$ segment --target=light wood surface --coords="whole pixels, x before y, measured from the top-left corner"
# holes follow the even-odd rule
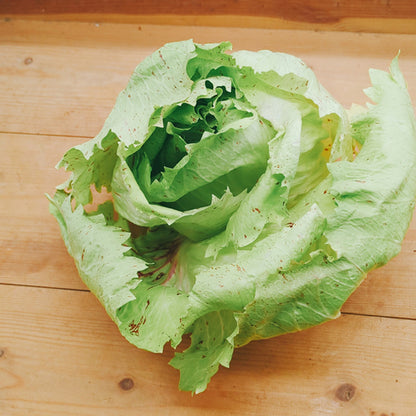
[[[161,356],[139,350],[125,341],[103,311],[97,300],[88,293],[51,289],[7,286],[2,289],[4,300],[0,306],[0,312],[3,322],[0,328],[0,339],[6,340],[0,370],[0,389],[2,396],[3,414],[12,416],[26,414],[43,416],[56,415],[240,415],[345,415],[352,416],[413,415],[416,374],[412,369],[416,360],[414,345],[416,322],[411,320],[355,316],[344,316],[333,322],[299,333],[268,340],[254,342],[236,351],[229,369],[221,369],[211,382],[206,392],[193,397],[188,393],[177,391],[178,373],[167,364],[173,354],[170,350]]]
[[[119,92],[140,60],[166,42],[193,37],[198,42],[232,41],[235,49],[268,49],[296,54],[309,63],[327,88],[344,106],[367,101],[361,90],[369,85],[368,67],[387,68],[392,57],[401,49],[400,62],[415,104],[416,100],[416,36],[223,28],[63,22],[18,21],[0,22],[0,415],[253,415],[328,415],[413,416],[416,412],[416,219],[412,222],[401,253],[386,266],[373,272],[345,304],[341,319],[304,332],[250,344],[236,351],[230,369],[221,369],[204,394],[194,397],[177,390],[178,373],[166,364],[172,355],[170,350],[159,356],[138,350],[123,339],[100,305],[79,279],[71,258],[67,254],[54,219],[49,214],[45,192],[53,193],[55,186],[67,177],[53,168],[65,150],[94,136],[101,127]]]

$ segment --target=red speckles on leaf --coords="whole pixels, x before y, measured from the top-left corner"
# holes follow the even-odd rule
[[[139,321],[136,324],[134,320],[128,325],[130,334],[138,336],[139,334],[140,327],[146,322],[146,319],[143,315]]]
[[[166,65],[166,61],[164,59],[160,50],[159,51],[159,56],[161,60],[162,60],[165,65]]]

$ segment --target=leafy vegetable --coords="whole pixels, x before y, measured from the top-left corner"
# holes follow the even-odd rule
[[[161,353],[166,342],[177,348],[184,334],[191,333],[192,345],[175,356],[170,363],[181,371],[180,388],[201,393],[220,365],[228,366],[234,349],[253,340],[301,330],[337,317],[343,303],[371,269],[383,265],[399,251],[413,211],[416,191],[416,126],[412,107],[396,56],[388,73],[371,69],[372,86],[366,93],[374,103],[365,108],[353,107],[349,115],[318,82],[311,70],[295,57],[270,51],[225,53],[231,44],[199,45],[186,41],[165,45],[138,66],[99,134],[93,140],[68,150],[59,165],[73,172],[69,180],[58,188],[49,208],[57,219],[68,251],[73,256],[80,274],[127,339],[137,347]],[[93,201],[91,188],[106,188],[113,198],[89,213],[84,207]]]

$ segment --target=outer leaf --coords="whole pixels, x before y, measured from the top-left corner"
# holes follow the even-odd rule
[[[368,114],[363,116],[371,121],[369,129],[368,124],[363,127],[368,134],[361,151],[353,162],[343,162],[331,164],[329,168],[334,179],[331,192],[337,196],[338,206],[334,214],[329,220],[329,228],[326,234],[331,244],[337,252],[343,255],[363,270],[367,270],[385,263],[399,252],[414,209],[416,189],[416,125],[412,105],[396,58],[392,63],[391,74],[373,70],[370,73],[373,85],[366,93],[378,104],[370,107]]]
[[[117,159],[116,155],[118,144],[118,140],[115,134],[110,131],[98,144],[95,140],[84,145],[74,147],[69,150],[57,167],[62,167],[73,172],[69,180],[57,188],[62,190],[67,187],[71,190],[74,197],[78,203],[85,205],[92,202],[92,195],[90,189],[92,183],[99,192],[104,185],[111,192],[111,183],[113,170]],[[84,147],[91,147],[91,154],[89,157],[85,155],[82,149]]]
[[[191,391],[197,394],[205,390],[212,376],[218,371],[219,365],[228,367],[231,359],[234,348],[234,338],[238,330],[235,317],[233,313],[229,311],[221,311],[208,314],[196,321],[193,327],[192,342],[191,346],[183,353],[176,353],[174,358],[169,362],[173,367],[180,370],[181,374],[179,387],[183,390]]]
[[[123,306],[118,310],[117,317],[121,323],[119,327],[121,332],[126,338],[130,342],[138,347],[154,352],[161,353],[166,342],[171,341],[174,345],[178,345],[186,328],[182,325],[182,320],[186,317],[189,306],[186,294],[174,287],[156,286],[148,285],[142,281],[132,292],[136,299]]]
[[[270,276],[268,280],[257,285],[256,298],[238,318],[240,330],[236,340],[236,346],[241,346],[253,340],[271,337],[308,328],[338,317],[340,308],[347,298],[364,278],[363,272],[346,260],[342,259],[329,263],[323,256],[318,256],[312,261],[297,269],[281,272]]]
[[[147,268],[146,262],[138,258],[126,255],[130,248],[126,243],[131,235],[115,226],[107,225],[103,215],[88,217],[80,205],[72,212],[69,196],[59,190],[51,201],[50,208],[51,213],[56,217],[60,226],[62,235],[70,255],[74,258],[79,274],[85,283],[97,297],[113,320],[118,324],[117,309],[136,298],[130,291],[139,284],[137,272]]]

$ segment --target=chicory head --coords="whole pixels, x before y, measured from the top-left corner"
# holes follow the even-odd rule
[[[201,393],[221,365],[228,367],[234,348],[255,340],[304,329],[339,316],[341,306],[371,269],[382,265],[398,253],[413,212],[416,190],[416,130],[414,113],[396,57],[389,72],[370,71],[373,86],[365,92],[374,103],[347,111],[320,85],[310,68],[294,56],[267,51],[227,53],[230,43],[200,45],[187,41],[167,44],[138,65],[97,137],[66,152],[59,166],[73,172],[68,181],[59,186],[49,208],[59,223],[64,241],[82,278],[129,341],[140,348],[161,353],[166,342],[177,348],[184,334],[191,334],[191,346],[174,357],[170,364],[181,371],[180,388]],[[112,198],[90,213],[84,207],[93,201],[91,188],[101,191],[104,186]]]

